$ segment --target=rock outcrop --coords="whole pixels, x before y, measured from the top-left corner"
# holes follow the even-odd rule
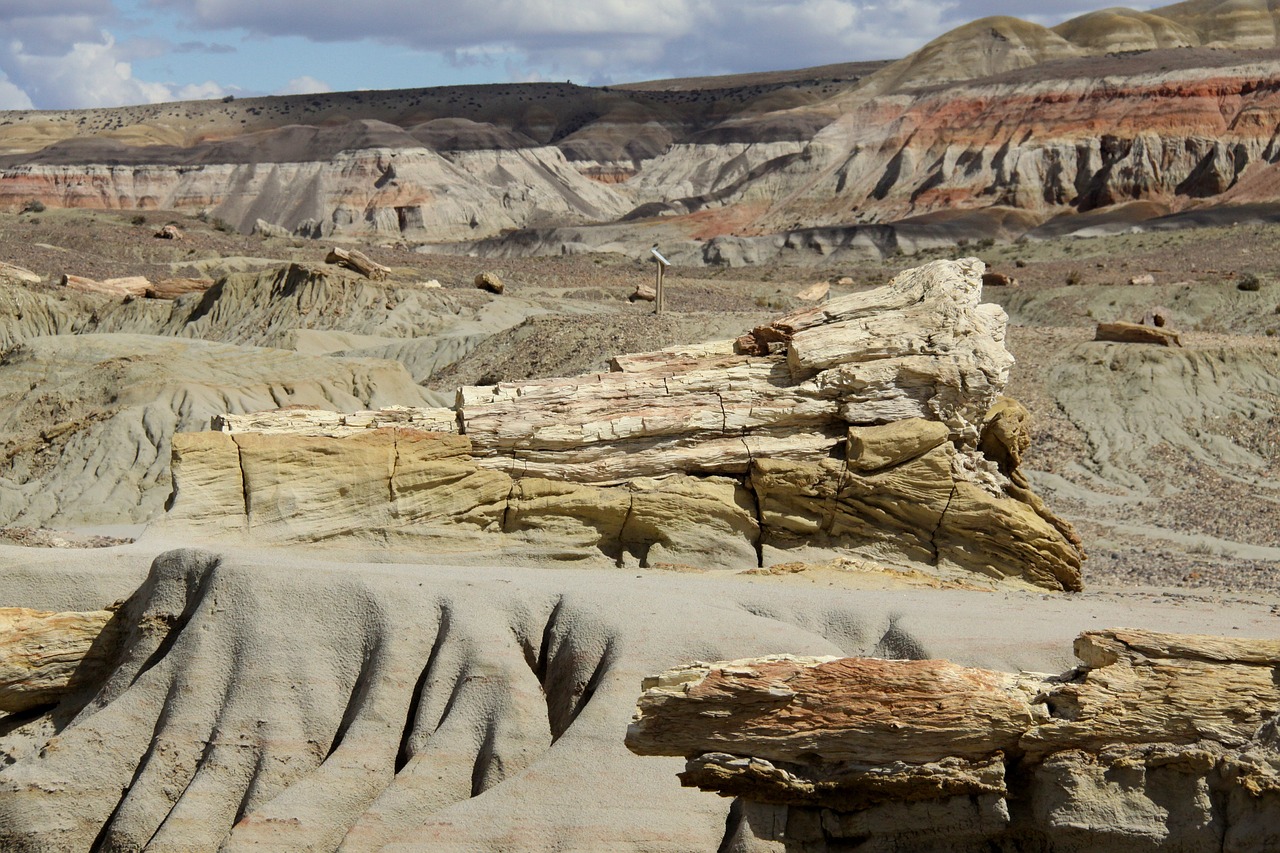
[[[937,262],[900,274],[888,285],[791,314],[734,341],[615,358],[612,372],[458,389],[456,410],[366,412],[353,417],[295,411],[219,419],[220,432],[178,434],[174,439],[174,501],[165,523],[283,542],[319,542],[338,536],[431,542],[434,548],[640,563],[675,562],[746,567],[790,559],[805,548],[846,549],[889,562],[923,563],[944,572],[965,570],[1057,589],[1079,589],[1081,552],[1067,525],[1055,518],[1015,475],[1017,456],[987,457],[980,446],[1013,362],[1003,344],[1005,317],[999,306],[980,303],[982,263],[973,259]]]
[[[1280,662],[1280,643],[1119,629],[1084,633],[1074,643],[1080,666],[1060,677],[959,667],[945,661],[776,657],[684,666],[647,679],[626,742],[637,754],[685,756],[683,784],[745,800],[742,849],[821,851],[848,848],[977,851],[1033,849],[1115,851],[1146,849],[1193,851],[1265,851],[1280,845],[1280,719],[1274,670]]]

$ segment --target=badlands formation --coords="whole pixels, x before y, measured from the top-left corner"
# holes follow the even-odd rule
[[[1278,13],[1263,3],[1198,0],[1144,13],[1110,9],[1048,29],[1005,17],[971,23],[897,62],[603,88],[540,84],[303,96],[0,117],[0,849],[18,851],[210,850],[573,851],[1269,851],[1280,845],[1276,685],[1280,547],[1280,229],[1273,228]],[[672,260],[665,314],[639,296],[655,239]]]

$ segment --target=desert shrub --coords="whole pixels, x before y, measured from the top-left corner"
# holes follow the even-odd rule
[[[1251,272],[1247,272],[1240,275],[1237,280],[1237,289],[1242,291],[1255,292],[1260,290],[1262,285],[1261,279],[1255,274]]]
[[[1017,258],[1014,262],[1016,268],[1025,268],[1027,265],[1027,261],[1021,258]]]
[[[147,221],[145,216],[141,214],[137,214],[132,217],[130,221],[132,225],[139,226],[145,225]]]
[[[236,229],[228,222],[220,218],[214,218],[212,221],[212,227],[219,232],[228,233],[234,233]]]
[[[31,199],[26,202],[23,207],[21,213],[40,213],[45,211],[46,207],[44,203],[37,199]]]
[[[1073,286],[1081,284],[1083,279],[1079,271],[1077,270],[1070,270],[1065,277],[1065,284]]]
[[[991,249],[995,244],[994,238],[983,238],[977,242],[976,246],[980,249]]]

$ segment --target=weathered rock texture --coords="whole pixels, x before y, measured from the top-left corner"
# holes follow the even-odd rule
[[[784,317],[737,342],[724,342],[616,358],[613,372],[459,389],[456,410],[399,410],[342,416],[296,411],[219,419],[220,432],[174,436],[175,501],[168,522],[283,541],[320,541],[340,534],[398,539],[424,537],[449,550],[498,549],[564,557],[742,566],[774,561],[807,546],[850,549],[888,561],[976,571],[996,578],[1015,577],[1049,588],[1078,589],[1081,554],[1068,526],[1053,517],[1015,474],[1014,431],[992,427],[1007,407],[996,406],[1013,360],[1003,346],[1005,316],[998,306],[980,304],[982,263],[942,261],[902,273],[888,285]]]
[[[626,739],[631,750],[644,755],[681,755],[689,759],[681,782],[746,801],[741,843],[754,834],[786,851],[867,850],[1093,850],[1266,851],[1280,845],[1280,758],[1278,725],[1280,643],[1116,629],[1083,633],[1074,644],[1081,666],[1061,676],[992,672],[934,660],[900,661],[779,657],[685,666],[648,679]]]
[[[100,683],[107,675],[119,642],[118,631],[108,626],[113,614],[109,611],[71,612],[52,613],[17,607],[0,607],[0,711],[11,713],[27,711],[40,706],[54,704],[79,685]]]

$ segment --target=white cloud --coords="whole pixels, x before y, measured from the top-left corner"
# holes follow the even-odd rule
[[[6,79],[0,79],[0,109],[9,110],[20,110],[33,109],[34,105],[28,95],[22,90]]]
[[[347,0],[312,0],[303,16],[290,4],[243,0],[148,0],[151,6],[166,9],[210,30],[238,28],[263,37],[302,36],[317,42],[372,40],[442,54],[461,66],[483,63],[488,57],[519,55],[513,76],[543,76],[550,79],[700,74],[793,67],[903,55],[948,28],[948,14],[961,9],[958,0],[571,0],[490,0],[484,3],[458,3],[454,0],[387,0],[374,4],[355,4]]]
[[[326,93],[334,91],[330,85],[313,77],[306,75],[292,79],[284,86],[271,94],[277,95],[292,95]]]
[[[0,47],[0,66],[14,83],[43,108],[53,109],[106,106],[171,100],[173,96],[169,86],[134,78],[130,63],[123,58],[127,55],[110,34],[103,32],[100,41],[73,42],[63,54],[34,53],[28,50],[23,42],[14,40]]]

